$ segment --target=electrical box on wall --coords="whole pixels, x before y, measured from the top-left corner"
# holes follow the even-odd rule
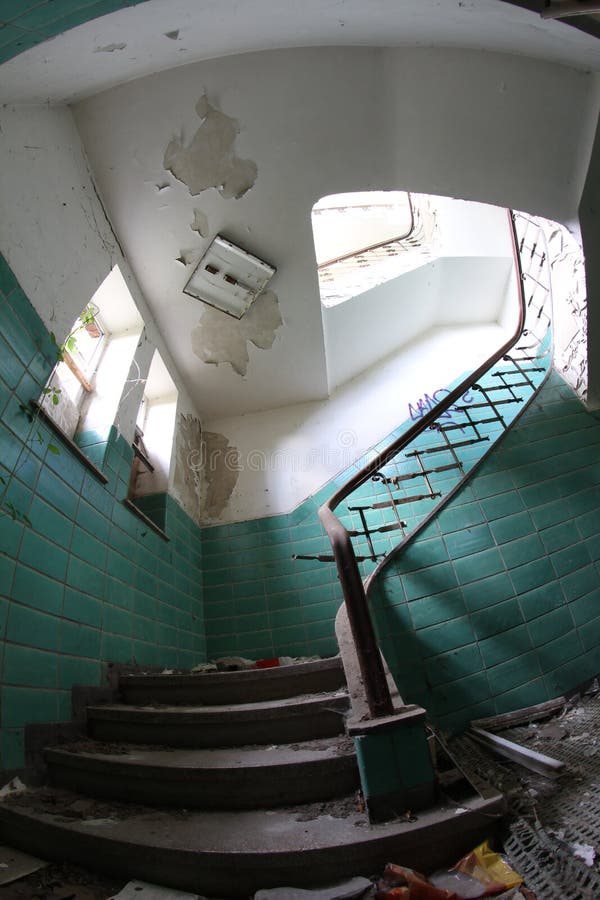
[[[185,293],[239,319],[244,315],[252,303],[263,290],[275,273],[275,268],[218,235],[210,245],[194,271],[184,289]]]

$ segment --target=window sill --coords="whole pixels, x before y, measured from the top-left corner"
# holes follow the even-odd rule
[[[128,509],[154,531],[164,540],[168,542],[171,540],[164,531],[136,506],[134,502],[128,499],[122,501],[125,506]]]
[[[54,432],[68,448],[78,459],[101,483],[108,484],[108,479],[104,473],[92,462],[82,450],[54,421],[37,401],[31,400],[30,405],[38,417],[54,431]]]

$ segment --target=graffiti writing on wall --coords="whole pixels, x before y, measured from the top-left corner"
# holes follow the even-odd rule
[[[443,400],[444,396],[451,392],[447,389],[438,389],[431,394],[426,393],[413,404],[408,403],[408,409],[411,420],[415,421],[421,418]],[[440,415],[439,418],[453,421],[456,414],[461,415],[461,406],[467,406],[474,402],[470,389],[464,393],[460,399],[460,405],[451,407]]]

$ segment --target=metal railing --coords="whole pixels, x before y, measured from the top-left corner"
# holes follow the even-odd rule
[[[533,396],[545,376],[549,357],[550,287],[543,229],[535,219],[519,213],[508,213],[518,289],[518,320],[512,336],[488,359],[460,383],[343,485],[319,510],[319,517],[331,544],[333,557],[323,554],[312,557],[336,563],[371,717],[389,716],[394,710],[367,598],[368,588],[379,572],[460,488],[470,470],[484,457],[483,444],[490,446],[490,433],[510,427],[504,410],[524,405],[523,392]],[[352,495],[357,499],[336,515],[336,509]],[[399,513],[403,508],[412,511],[412,523],[407,522]],[[416,481],[421,480],[424,489],[413,492]],[[390,546],[390,537],[399,534],[401,539]],[[479,403],[471,399],[472,392],[480,395]],[[422,505],[435,502],[427,512]],[[361,575],[359,564],[365,569],[365,581]],[[350,520],[347,529],[340,516]],[[415,449],[404,453],[411,444]]]

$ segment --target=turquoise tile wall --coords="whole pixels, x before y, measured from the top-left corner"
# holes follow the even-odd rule
[[[146,0],[0,0],[0,63],[5,61],[46,40],[90,20],[121,9],[137,5]]]
[[[411,543],[404,555],[383,570],[372,599],[382,646],[405,699],[423,704],[441,727],[458,730],[475,717],[499,713],[552,698],[600,672],[600,419],[588,413],[557,374],[553,373],[529,409],[445,510]]]
[[[334,564],[292,559],[293,553],[328,553],[328,543],[317,516],[317,508],[332,492],[328,485],[321,493],[302,504],[291,514],[204,529],[202,543],[207,651],[209,658],[232,654],[256,658],[279,656],[332,655],[338,652],[332,623],[342,598]]]
[[[49,451],[47,443],[59,444],[58,439],[39,423],[32,429],[19,404],[38,397],[56,358],[47,332],[5,262],[0,257],[0,475],[8,481],[5,499],[30,518],[31,528],[0,514],[0,663],[2,669],[0,769],[12,769],[23,765],[23,725],[28,722],[70,720],[70,688],[73,683],[98,684],[106,661],[136,662],[147,665],[189,666],[205,659],[201,574],[201,531],[169,496],[161,500],[168,543],[123,506],[133,451],[113,429],[102,454],[103,470],[109,481],[105,486],[63,445],[58,456]]]

